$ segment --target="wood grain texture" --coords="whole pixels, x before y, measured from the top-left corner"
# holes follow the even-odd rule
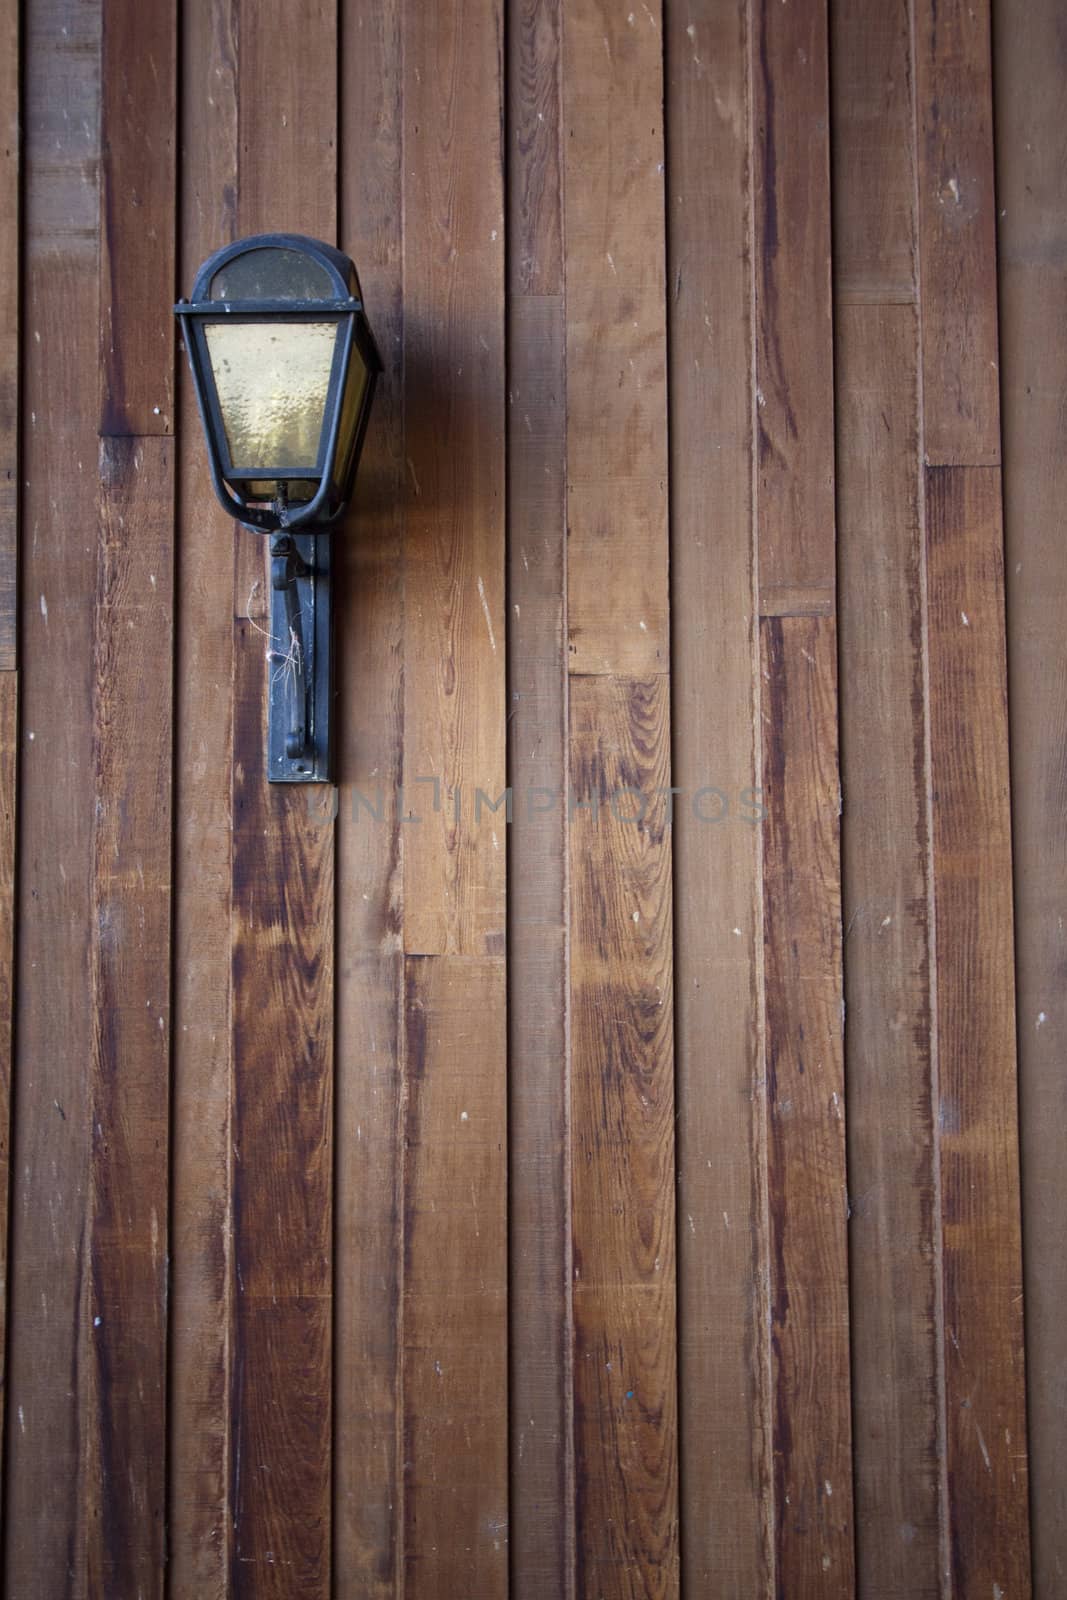
[[[508,1593],[507,1390],[506,1092],[505,967],[503,958],[408,958],[405,963],[404,1242],[403,1337],[404,1593],[478,1596],[482,1600],[504,1600]]]
[[[1000,1588],[1004,1594],[1030,1592],[1015,1053],[1015,1019],[1000,477],[998,469],[942,469],[926,471],[931,764],[939,1083],[938,1125],[942,1188],[946,1393],[946,1453],[952,1580],[959,1595]]]
[[[915,8],[915,73],[918,133],[919,238],[922,300],[922,350],[925,461],[933,465],[997,464],[1000,459],[996,283],[996,231],[992,134],[992,91],[989,0],[919,0]]]
[[[173,449],[164,440],[126,438],[100,441],[100,539],[94,621],[93,753],[94,825],[92,845],[90,984],[92,1015],[88,1110],[92,1132],[86,1238],[88,1281],[87,1559],[89,1596],[164,1595],[165,1515],[171,908],[171,785]]]
[[[853,1552],[844,1124],[836,702],[836,642],[833,621],[819,618],[773,618],[761,623],[763,709],[765,1017],[769,1119],[768,1170],[774,1406],[776,1581],[778,1592],[848,1597],[853,1593]]]
[[[573,1347],[570,1241],[570,1118],[567,889],[566,441],[566,380],[561,161],[560,7],[555,0],[514,0],[508,10],[508,280],[509,492],[508,562],[509,778],[518,805],[509,837],[509,957],[514,976],[509,999],[509,1196],[511,1372],[511,1592],[516,1600],[573,1600],[575,1575],[574,1524]]]
[[[343,81],[341,150],[356,153],[341,170],[341,244],[357,264],[371,323],[386,367],[379,380],[351,512],[334,543],[337,573],[338,730],[337,849],[334,1581],[337,1593],[387,1600],[400,1592],[403,1501],[400,1320],[403,1267],[401,1094],[403,1081],[402,836],[395,796],[402,780],[403,694],[403,516],[405,480],[402,374],[403,298],[402,293],[401,36],[399,4],[373,5],[357,0],[342,11]]]
[[[4,1350],[0,1357],[0,1427],[3,1423],[7,1389],[6,1372],[6,1334],[7,1330],[12,1114],[12,1071],[14,1006],[15,894],[18,737],[18,674],[10,670],[0,673],[0,1331],[4,1336]],[[0,1494],[5,1488],[0,1478]]]
[[[841,702],[847,1095],[850,1199],[851,1323],[858,1588],[878,1600],[904,1592],[940,1600],[940,1460],[942,1445],[938,1194],[934,1142],[935,1077],[929,886],[921,474],[918,398],[918,322],[912,306],[858,303],[838,309],[836,328],[838,392],[837,457],[841,600]]]
[[[819,614],[835,583],[834,418],[830,296],[830,203],[826,13],[821,7],[795,7],[759,0],[753,31],[755,370],[757,569],[760,590],[791,591],[791,600],[760,624],[764,883],[763,887],[764,1009],[768,1117],[767,1180],[772,1360],[775,1581],[778,1592],[849,1596],[853,1586],[853,1552],[840,923],[839,810],[835,627],[833,615]]]
[[[573,1236],[578,1596],[675,1600],[679,1593],[674,1151],[674,1105],[671,852],[664,791],[670,783],[668,684],[661,676],[646,680],[571,676],[570,695],[572,1032]]]
[[[945,1536],[941,1490],[944,1433],[938,1170],[934,1146],[936,1075],[929,856],[925,596],[921,462],[916,236],[916,173],[911,29],[908,5],[837,7],[832,11],[835,319],[843,817],[843,893],[850,1224],[851,1317],[857,1588],[870,1597],[941,1596]]]
[[[265,540],[243,531],[236,534],[232,839],[233,1264],[236,1281],[231,1397],[232,1592],[236,1600],[246,1596],[325,1597],[330,1593],[332,1528],[334,953],[334,812],[330,791],[268,787],[264,770],[267,675]],[[235,231],[240,235],[286,229],[333,241],[337,223],[337,9],[325,1],[239,0],[237,27],[238,184]]]
[[[173,3],[138,4],[138,0],[103,0],[101,142],[100,377],[100,431],[103,436],[167,434],[173,427],[173,317],[176,258],[177,5]]]
[[[177,613],[175,635],[174,952],[170,1338],[168,1562],[169,1600],[224,1600],[228,1589],[233,1529],[230,1413],[233,1322],[230,946],[234,524],[215,503],[195,400],[181,354],[177,403]],[[235,0],[219,0],[187,11],[182,28],[180,291],[188,295],[201,261],[235,234],[237,172],[237,21]]]
[[[664,203],[662,6],[613,7],[591,0],[566,6],[563,25],[564,201],[566,216],[568,573],[569,654],[572,672],[647,675],[669,669]]]
[[[333,960],[334,864],[329,792],[266,783],[263,649],[253,618],[238,623],[235,649],[232,951],[235,1333],[232,1454],[234,1538],[231,1590],[234,1597],[325,1597],[330,1594]]]
[[[1067,669],[1063,623],[1067,598],[1067,574],[1061,513],[1067,481],[1064,429],[1067,351],[1059,312],[1067,247],[1067,103],[1067,44],[1061,7],[1043,2],[1026,8],[1000,3],[994,8],[1004,487],[1019,1069],[1024,1224],[1025,1308],[1034,1595],[1049,1600],[1067,1585],[1067,1478],[1062,1470],[1067,1441],[1067,1258],[1058,1241],[1067,1198],[1063,1157],[1067,1132],[1062,1093],[1066,1022],[1059,1002],[1067,960],[1063,910],[1067,881],[1067,813],[1063,753],[1066,735]]]
[[[769,1346],[767,1338],[768,1250],[764,1210],[765,1106],[761,1085],[759,906],[758,750],[755,724],[752,379],[750,84],[746,9],[700,4],[666,15],[670,355],[672,702],[675,876],[678,1194],[678,1281],[682,1564],[687,1592],[753,1600],[772,1593]],[[705,791],[719,789],[726,805]]]
[[[504,534],[505,485],[504,296],[505,277],[502,157],[502,19],[499,0],[456,0],[430,8],[406,0],[404,11],[404,419],[408,482],[405,524],[405,694],[404,811],[410,822],[404,840],[404,948],[414,954],[502,954],[504,945],[506,840],[503,820],[490,812],[474,817],[477,789],[496,802],[505,786],[505,703]]]
[[[831,589],[834,585],[834,513],[827,28],[825,7],[817,5],[782,5],[779,0],[757,0],[752,10],[753,88],[754,263],[756,307],[756,411],[760,586]]]
[[[95,491],[98,372],[97,313],[99,6],[47,0],[24,13],[24,346],[26,353],[21,389],[23,517],[20,639],[34,667],[21,678],[20,854],[17,899],[16,1033],[7,1448],[4,1564],[8,1592],[34,1600],[61,1594],[83,1600],[86,1586],[81,1430],[88,1328],[83,1240],[88,1169],[89,954],[92,805],[92,598],[96,587]]]
[[[882,305],[918,301],[916,246],[916,151],[910,6],[903,0],[879,6],[864,0],[859,4],[831,6],[833,198],[833,282],[835,305],[863,303]],[[852,375],[838,376],[838,389],[848,393]]]
[[[0,670],[7,671],[16,667],[18,502],[20,247],[20,28],[18,0],[6,0],[0,11],[0,140],[0,316]]]

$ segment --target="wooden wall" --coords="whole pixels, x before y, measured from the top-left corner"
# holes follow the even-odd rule
[[[1067,1272],[1064,1254],[1067,548],[1061,535],[1067,405],[1067,33],[1057,0],[723,0],[29,0],[0,0],[0,1282],[3,1301],[2,1585],[9,1600],[896,1600],[1055,1600],[1067,1591]],[[169,308],[211,249],[269,227],[335,240],[356,259],[386,367],[349,523],[339,538],[339,786],[332,792],[266,786],[263,769],[266,590],[262,543],[217,511]]]

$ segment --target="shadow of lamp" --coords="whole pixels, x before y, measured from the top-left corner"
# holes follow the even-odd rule
[[[331,529],[343,514],[352,489],[381,361],[364,312],[356,268],[346,256],[328,245],[299,235],[271,234],[242,239],[214,253],[199,270],[191,299],[177,304],[207,446],[214,489],[224,509],[247,528],[269,537],[271,558],[270,648],[267,771],[271,783],[331,782],[332,775],[331,709],[333,672],[331,585]]]

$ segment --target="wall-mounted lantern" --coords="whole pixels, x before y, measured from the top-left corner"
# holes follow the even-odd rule
[[[270,782],[323,782],[331,780],[332,621],[331,616],[331,526],[343,513],[351,491],[381,361],[364,312],[355,266],[344,254],[326,244],[297,235],[275,234],[245,238],[214,253],[199,270],[191,300],[177,303],[218,499],[230,516],[271,539],[271,647],[267,767]]]

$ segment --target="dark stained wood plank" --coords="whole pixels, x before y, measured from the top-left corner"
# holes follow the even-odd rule
[[[485,810],[505,788],[504,445],[505,424],[502,7],[496,0],[451,0],[432,9],[403,0],[404,291],[405,613],[404,653],[403,942],[407,960],[404,1018],[404,1255],[402,1307],[403,1591],[505,1596],[508,1585],[505,867],[507,846],[505,813]]]
[[[176,91],[176,3],[139,4],[137,0],[103,0],[102,86],[100,319],[101,359],[100,433],[105,436],[167,434],[173,427],[173,319],[170,311],[175,291],[176,243],[175,211],[177,116]]]
[[[0,1426],[3,1422],[6,1396],[6,1340],[8,1293],[11,1139],[13,1017],[14,1003],[16,817],[18,742],[18,675],[11,670],[0,673],[0,1332],[5,1335],[4,1351],[0,1355]]]
[[[777,1593],[849,1597],[854,1593],[849,1384],[849,1348],[843,1076],[835,630],[832,618],[769,618],[761,624],[763,710],[765,1019],[767,1056],[769,1225],[773,1255],[771,1289],[774,1404],[773,1452]]]
[[[608,7],[595,0],[580,0],[564,8],[563,44],[564,164],[567,324],[568,626],[571,671],[646,676],[669,668],[667,554],[667,484],[663,92],[661,4]]]
[[[641,1597],[672,1600],[679,1594],[671,859],[664,790],[670,783],[668,684],[661,675],[648,680],[573,676],[570,685],[570,774],[574,813],[570,831],[572,994],[573,1239],[578,1593],[584,1600]]]
[[[408,482],[405,528],[405,814],[421,817],[406,829],[404,947],[410,953],[501,954],[504,940],[506,839],[502,815],[473,816],[476,789],[496,802],[505,786],[505,708],[504,525],[505,493],[504,297],[505,273],[501,130],[503,120],[500,0],[453,0],[431,8],[406,0],[404,12],[404,419]]]
[[[404,1048],[406,1069],[403,1138],[405,1168],[403,1330],[404,1384],[404,1594],[478,1595],[481,1600],[503,1600],[508,1591],[507,1394],[506,1390],[507,1282],[505,1127],[506,1107],[505,963],[502,957],[408,958],[405,963]]]
[[[338,619],[337,853],[335,1342],[334,1580],[337,1593],[389,1600],[398,1593],[402,1506],[400,1304],[402,1273],[402,1061],[401,836],[395,793],[402,781],[403,685],[403,513],[405,486],[402,379],[402,222],[400,5],[351,0],[342,13],[342,150],[359,153],[341,173],[341,243],[357,263],[370,318],[384,361],[351,514],[335,539]]]
[[[163,1596],[165,1553],[169,1061],[170,1053],[172,581],[173,448],[167,440],[115,438],[100,443],[100,539],[94,620],[92,924],[90,964],[92,1019],[88,1108],[92,1134],[87,1232],[88,1276],[87,1564],[89,1596]]]
[[[678,1283],[682,1565],[687,1593],[755,1600],[770,1596],[773,1510],[767,1295],[769,1260],[765,1213],[765,1108],[759,1014],[759,829],[753,821],[760,779],[754,714],[753,409],[749,54],[744,8],[702,4],[666,14],[671,446],[672,711],[675,873],[678,1196]]]
[[[264,631],[267,594],[264,540],[241,530],[236,536],[233,732],[232,953],[234,1350],[231,1370],[232,1594],[242,1596],[326,1597],[331,1590],[334,907],[334,806],[330,791],[269,787],[264,772],[266,668]],[[333,242],[336,228],[337,9],[321,0],[239,2],[237,28],[238,236],[283,228]]]
[[[16,0],[6,0],[0,11],[0,154],[0,396],[0,670],[12,670],[17,664],[16,639],[17,593],[16,580],[18,496],[20,249],[20,102],[19,7]]]
[[[18,458],[20,237],[19,226],[19,165],[21,134],[19,122],[19,7],[13,0],[8,0],[0,11],[0,103],[3,109],[0,127],[0,318],[0,673],[0,865],[0,1338],[5,1346],[0,1357],[0,1431],[4,1425],[9,1248],[8,1243],[10,1188],[12,1034],[14,999],[14,915],[18,714],[17,633]],[[0,1463],[0,1506],[4,1487]]]
[[[956,1593],[1029,1593],[1029,1547],[1024,1386],[1011,865],[1000,474],[997,469],[939,469],[926,472],[932,832],[936,942],[938,1117],[942,1204],[946,1393],[946,1461],[952,1582]]]
[[[21,679],[20,850],[17,897],[16,1035],[5,1530],[5,1580],[8,1592],[34,1600],[60,1595],[82,1600],[86,1592],[81,1414],[89,1340],[83,1239],[89,1154],[88,1063],[90,1055],[89,952],[92,803],[92,596],[95,592],[98,359],[97,282],[100,24],[99,5],[45,1],[24,12],[24,349],[21,397],[23,518],[20,639],[34,668]]]
[[[233,1176],[235,1304],[232,1459],[234,1536],[231,1590],[236,1600],[246,1596],[326,1599],[330,1592],[333,961],[334,865],[330,790],[267,784],[264,765],[265,727],[263,648],[256,621],[238,622],[235,656],[233,829]]]
[[[915,89],[917,104],[920,277],[923,308],[922,349],[925,460],[930,464],[997,464],[1000,459],[996,283],[996,250],[989,0],[920,0],[915,9]]]
[[[758,451],[759,579],[761,587],[834,588],[834,519],[829,156],[826,10],[820,5],[782,5],[779,0],[757,0],[752,17],[754,120],[754,251],[756,306],[756,420]]]
[[[846,1101],[848,1105],[852,1367],[858,1590],[872,1597],[940,1596],[944,1536],[940,1471],[944,1436],[938,1171],[934,1151],[935,1082],[925,686],[926,645],[920,430],[916,236],[916,173],[910,7],[863,4],[832,9],[835,335],[841,684]]]
[[[906,0],[877,5],[864,0],[859,4],[831,6],[833,189],[833,271],[835,303],[884,305],[917,301],[916,223],[916,167],[910,10]]]
[[[575,1582],[572,1279],[570,1248],[570,1084],[569,1075],[566,829],[567,750],[566,539],[566,372],[562,253],[560,7],[555,0],[512,0],[508,13],[509,510],[508,549],[509,777],[519,807],[509,834],[509,955],[514,975],[509,1003],[509,1197],[511,1370],[511,1592],[516,1600],[573,1600]]]
[[[1060,6],[1044,0],[1025,9],[999,2],[993,10],[997,44],[996,103],[1007,615],[1023,1199],[1028,1412],[1034,1595],[1050,1600],[1067,1584],[1067,1477],[1061,1468],[1067,1448],[1067,1256],[1060,1243],[1067,1196],[1063,1154],[1067,1141],[1062,1085],[1067,1034],[1061,998],[1067,961],[1064,908],[1067,879],[1067,794],[1061,753],[1067,737],[1067,666],[1063,622],[1067,607],[1067,557],[1062,536],[1062,508],[1067,487],[1064,396],[1067,392],[1067,348],[1060,311],[1067,246],[1067,52]]]
[[[918,321],[912,306],[858,304],[837,309],[838,513],[841,595],[841,690],[846,1026],[853,1401],[858,1591],[880,1600],[906,1593],[935,1600],[940,1596],[940,1340],[938,1195],[934,1151],[934,1083],[925,694],[925,639],[918,386]]]
[[[827,17],[824,9],[759,0],[753,31],[755,219],[754,223],[757,470],[755,474],[758,588],[793,596],[760,624],[763,828],[764,1017],[768,1114],[767,1172],[773,1403],[774,1543],[776,1592],[852,1596],[853,1554],[839,864],[836,633],[833,615],[820,614],[835,582],[833,353],[831,335]]]
[[[178,388],[177,603],[175,697],[174,987],[169,1440],[168,1574],[171,1600],[223,1600],[228,1593],[233,1528],[230,1412],[233,1329],[230,929],[234,524],[215,503],[197,410],[182,354]],[[181,292],[189,293],[200,261],[235,234],[237,159],[236,0],[221,0],[186,12],[182,30]]]

